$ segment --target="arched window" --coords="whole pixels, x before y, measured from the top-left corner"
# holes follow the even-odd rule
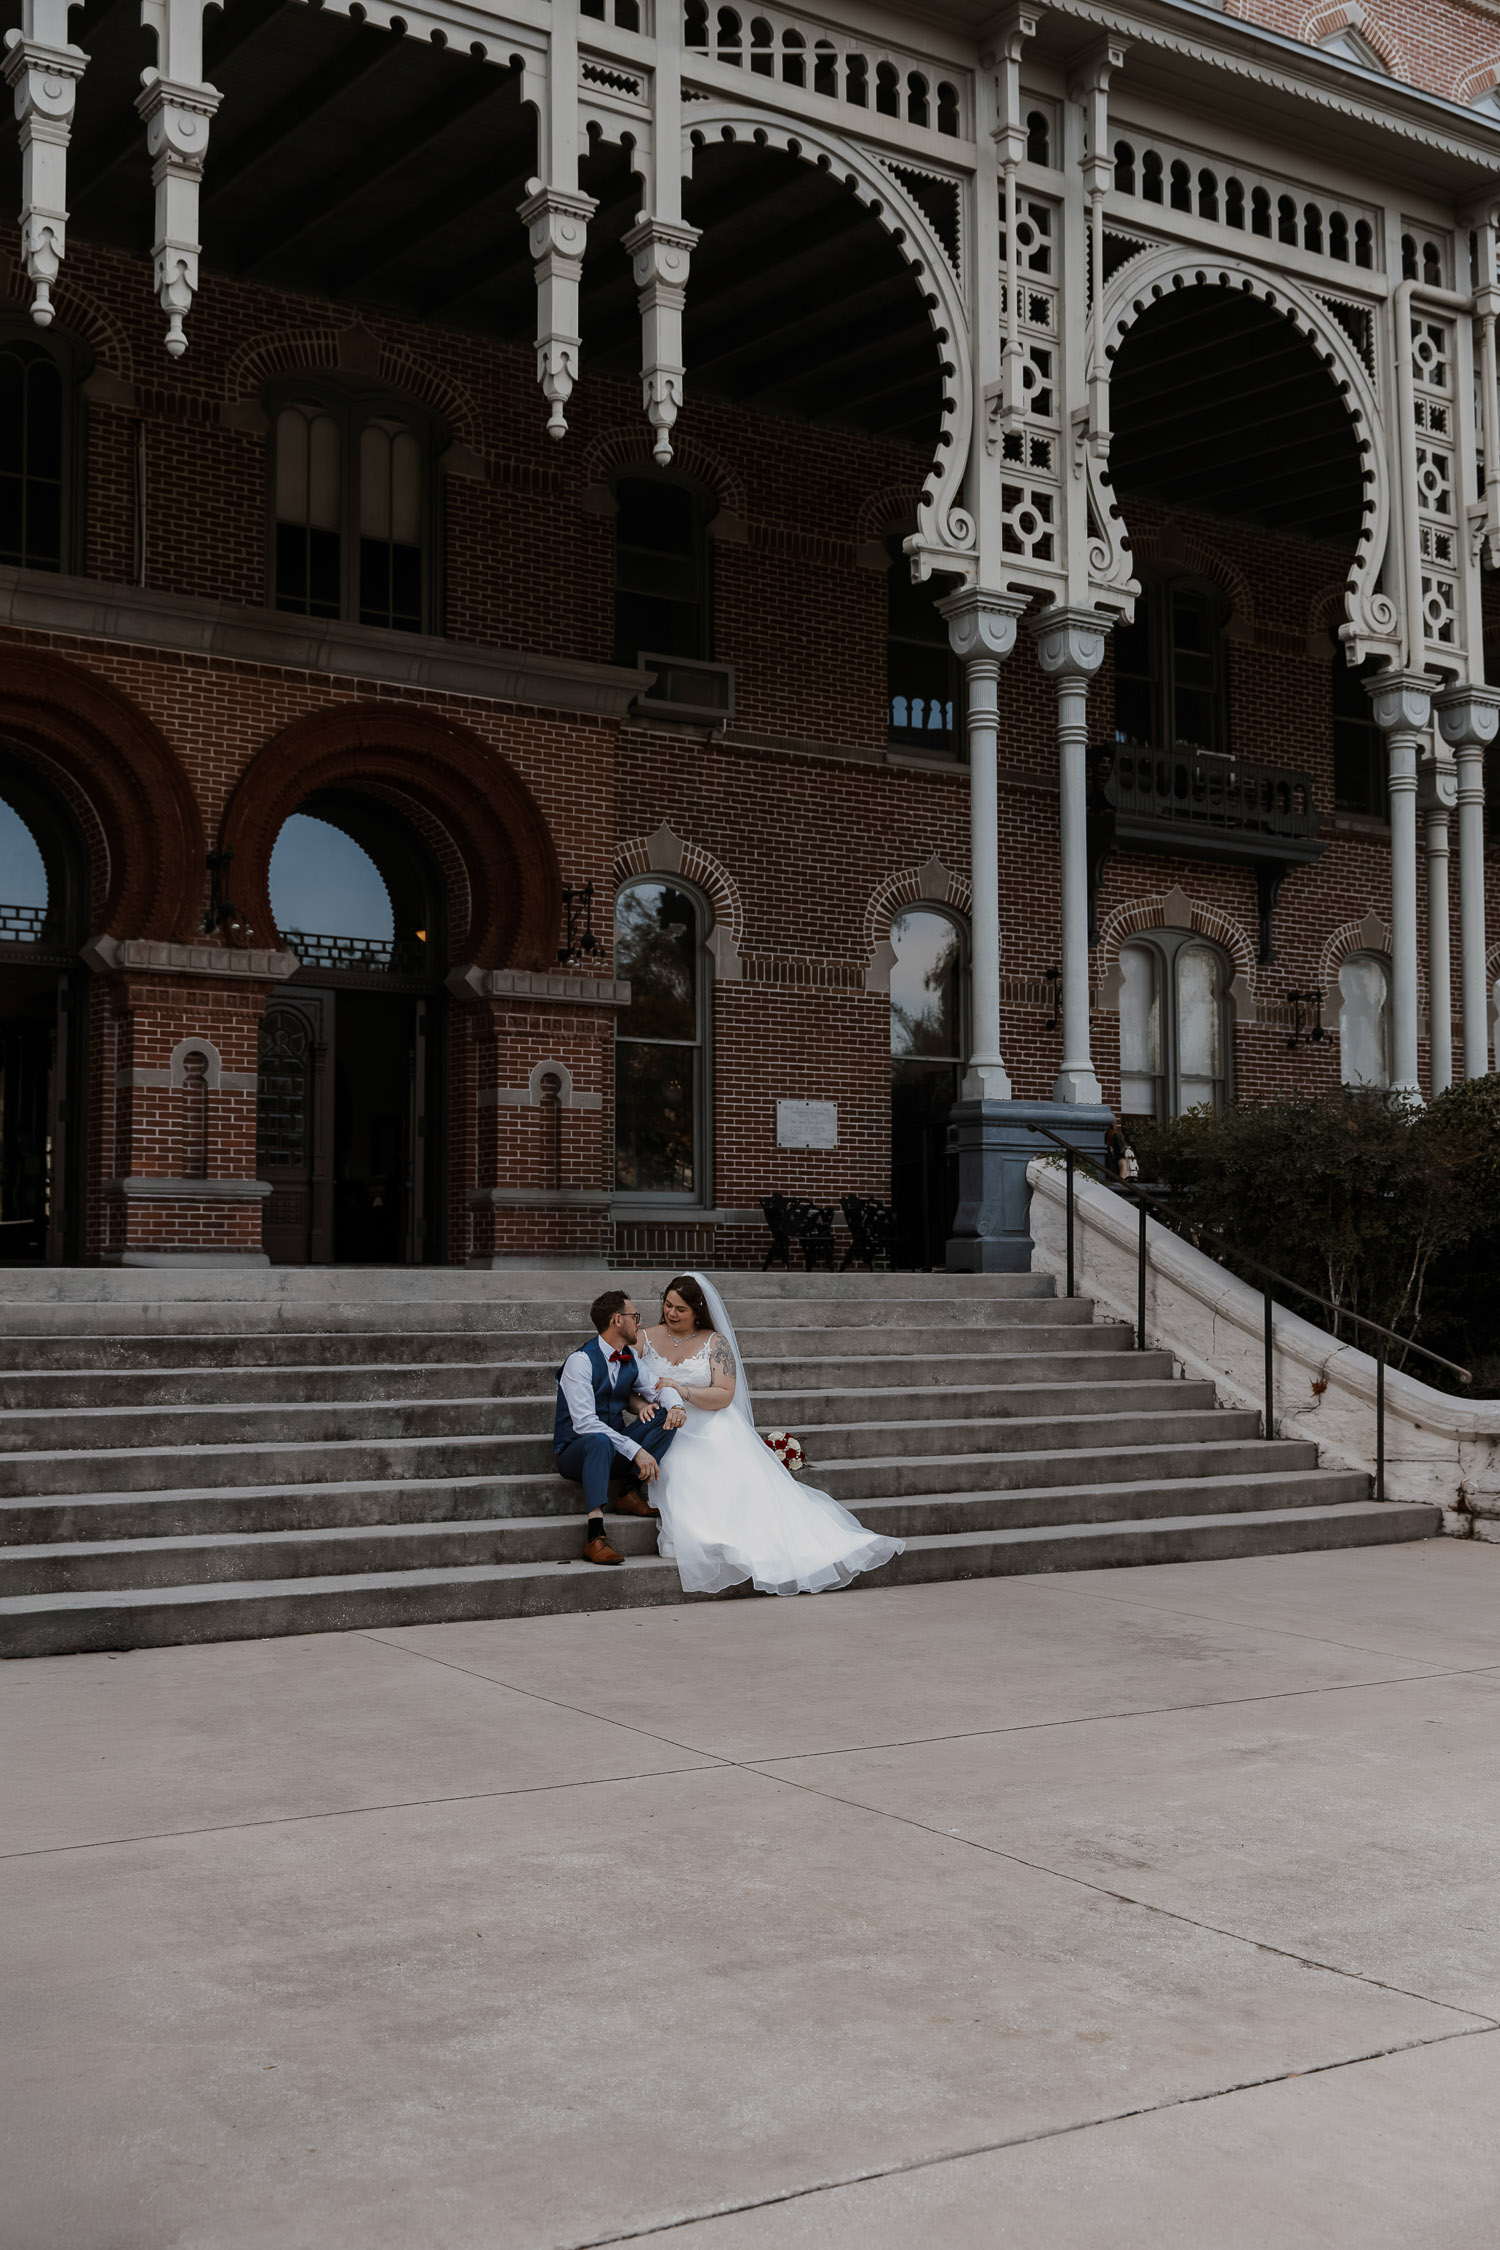
[[[28,824],[10,804],[0,799],[0,940],[25,943],[38,941],[43,935],[49,904],[49,881],[43,856]]]
[[[443,435],[432,417],[410,403],[319,381],[282,388],[273,396],[271,570],[273,606],[282,611],[412,632],[438,629],[438,521],[434,465]]]
[[[1126,1118],[1163,1119],[1206,1104],[1219,1109],[1227,1097],[1231,1040],[1227,998],[1228,964],[1218,949],[1190,932],[1161,930],[1132,940],[1121,948],[1120,1031],[1121,1109]]]
[[[1339,1025],[1341,1081],[1346,1087],[1386,1089],[1391,1083],[1389,967],[1380,955],[1360,953],[1346,958],[1339,970]]]
[[[935,607],[932,584],[914,584],[899,532],[890,534],[886,543],[891,562],[887,583],[887,741],[934,755],[954,757],[960,754],[962,722],[961,669],[952,652],[946,623]]]
[[[396,932],[392,904],[384,878],[370,853],[342,828],[314,815],[295,813],[286,820],[276,838],[269,869],[270,898],[277,927],[285,943],[304,960],[326,965],[388,967]]]
[[[631,981],[631,1003],[617,1018],[615,1092],[616,1190],[622,1194],[700,1204],[708,1201],[706,1133],[708,980],[705,973],[705,914],[691,890],[655,875],[630,882],[616,895],[614,973]]]
[[[1115,633],[1116,738],[1162,750],[1182,745],[1210,751],[1227,750],[1229,730],[1228,657],[1223,633],[1229,608],[1221,592],[1206,582],[1141,566],[1142,591],[1133,622]]]
[[[1027,117],[1027,161],[1041,167],[1050,167],[1050,127],[1047,115],[1039,111],[1031,111]]]
[[[890,1029],[892,1098],[892,1198],[908,1241],[919,1251],[918,1262],[941,1266],[953,1215],[953,1197],[946,1146],[947,1118],[959,1094],[967,1047],[967,932],[954,915],[932,904],[904,909],[893,921],[889,938],[895,958],[890,973]]]
[[[634,469],[616,479],[615,659],[631,666],[649,654],[707,660],[712,655],[709,546],[706,534],[707,509],[701,494],[678,478]]]
[[[63,339],[37,340],[33,329],[28,336],[0,335],[0,564],[55,572],[71,568],[74,552],[75,463],[79,457],[77,368]]]

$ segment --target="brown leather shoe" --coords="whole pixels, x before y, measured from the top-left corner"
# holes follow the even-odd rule
[[[617,1565],[623,1563],[623,1556],[613,1548],[601,1532],[586,1538],[583,1555],[587,1562],[603,1565]]]
[[[637,1485],[628,1488],[610,1500],[608,1504],[609,1510],[615,1514],[636,1517],[657,1518],[661,1512],[647,1500],[641,1487]]]

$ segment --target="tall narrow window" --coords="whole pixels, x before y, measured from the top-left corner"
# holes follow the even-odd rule
[[[1116,738],[1166,750],[1182,745],[1211,752],[1228,748],[1228,666],[1223,631],[1227,605],[1216,589],[1190,579],[1143,572],[1134,622],[1115,634]]]
[[[901,1227],[920,1264],[942,1265],[953,1216],[954,1183],[946,1145],[948,1116],[959,1093],[966,1049],[966,937],[960,923],[937,907],[915,906],[898,915],[891,926],[890,1021],[892,1128],[892,1197]]]
[[[617,661],[634,665],[644,653],[704,660],[710,656],[708,565],[705,512],[698,495],[685,485],[660,476],[630,475],[617,481],[615,633]]]
[[[1330,636],[1333,649],[1331,689],[1334,766],[1334,799],[1336,811],[1383,817],[1386,810],[1386,748],[1363,683],[1377,667],[1373,659],[1356,668],[1347,664],[1344,647],[1335,630]]]
[[[273,424],[273,526],[271,568],[273,606],[288,612],[413,632],[432,630],[436,624],[434,556],[438,527],[433,468],[440,432],[422,409],[318,381],[281,398]]]
[[[615,974],[631,981],[631,1002],[618,1019],[616,1043],[616,1187],[620,1192],[701,1201],[705,1189],[703,1148],[705,989],[700,913],[692,894],[666,882],[648,878],[628,885],[617,896],[615,916]]]
[[[1164,930],[1128,942],[1121,950],[1120,1028],[1121,1108],[1127,1118],[1160,1119],[1205,1105],[1219,1108],[1227,1097],[1229,1040],[1227,964],[1218,950],[1187,932]]]
[[[336,417],[313,402],[299,401],[281,410],[276,425],[275,601],[278,609],[327,618],[339,618],[343,610],[342,528],[342,437]]]
[[[59,572],[67,561],[70,382],[63,363],[47,346],[20,339],[0,342],[0,564]]]
[[[1372,954],[1355,954],[1345,961],[1339,969],[1339,1035],[1342,1084],[1349,1087],[1387,1089],[1391,1082],[1389,1003],[1389,970],[1384,960]]]
[[[961,669],[951,649],[946,623],[935,606],[932,584],[914,585],[900,533],[893,533],[886,542],[891,561],[887,582],[887,741],[936,755],[957,756],[960,752],[962,720]]]

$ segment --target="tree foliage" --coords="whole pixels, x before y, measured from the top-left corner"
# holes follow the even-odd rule
[[[1166,1184],[1178,1220],[1226,1238],[1229,1249],[1257,1259],[1330,1301],[1333,1313],[1293,1298],[1295,1308],[1339,1334],[1341,1313],[1359,1313],[1474,1369],[1477,1390],[1500,1389],[1500,1077],[1466,1081],[1425,1108],[1413,1108],[1380,1093],[1357,1091],[1196,1111],[1138,1132],[1141,1178]],[[1435,1372],[1414,1360],[1411,1371],[1436,1381]],[[1224,1243],[1204,1243],[1223,1255]]]

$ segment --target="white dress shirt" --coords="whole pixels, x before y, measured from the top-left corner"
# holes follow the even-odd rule
[[[580,1348],[567,1357],[558,1379],[577,1438],[603,1431],[617,1451],[632,1461],[640,1447],[635,1437],[611,1428],[598,1415],[595,1405],[592,1368],[585,1348]],[[635,1370],[634,1391],[649,1402],[676,1408],[683,1403],[672,1386],[659,1384],[658,1379],[646,1370],[632,1351]],[[608,1359],[609,1351],[599,1339]]]

